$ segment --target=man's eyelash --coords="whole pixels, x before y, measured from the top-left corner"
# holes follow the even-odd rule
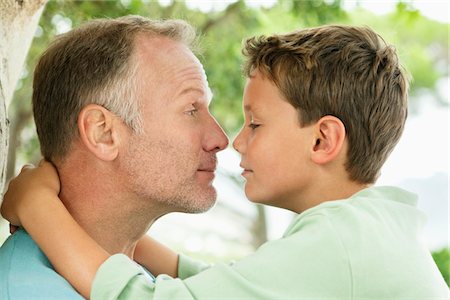
[[[198,109],[195,105],[191,104],[193,105],[189,105],[191,106],[186,109],[189,109],[185,111],[186,114],[190,116],[193,116],[197,114],[198,110]]]
[[[186,112],[188,115],[193,116],[198,112],[198,109],[195,108]]]

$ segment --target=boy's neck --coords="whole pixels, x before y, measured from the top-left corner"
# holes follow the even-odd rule
[[[351,196],[364,189],[369,188],[372,184],[364,184],[353,181],[348,180],[342,181],[328,181],[328,184],[324,179],[319,184],[309,190],[309,193],[305,193],[303,199],[298,199],[296,202],[295,212],[300,213],[306,210],[316,206],[322,203],[330,201],[343,200],[350,198]]]

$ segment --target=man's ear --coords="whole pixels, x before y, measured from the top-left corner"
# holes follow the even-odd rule
[[[116,116],[108,110],[99,105],[93,104],[89,104],[83,108],[79,114],[77,123],[81,141],[89,150],[92,153],[98,158],[105,161],[112,161],[118,156],[119,150],[119,131],[117,127],[120,123],[115,120]]]
[[[318,164],[325,164],[335,160],[338,155],[343,151],[344,147],[344,143],[346,136],[346,132],[345,127],[342,121],[338,118],[333,116],[327,115],[318,120],[314,126],[315,134],[315,143],[313,147],[312,155],[311,157],[314,162]]]

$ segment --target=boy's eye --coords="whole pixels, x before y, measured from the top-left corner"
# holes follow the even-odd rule
[[[251,123],[247,126],[253,130],[260,126],[259,124]]]

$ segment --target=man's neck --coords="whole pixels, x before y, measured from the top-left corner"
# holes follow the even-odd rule
[[[138,199],[132,199],[136,196],[126,194],[120,180],[120,176],[112,172],[106,174],[108,168],[90,168],[87,172],[86,168],[78,167],[74,164],[70,164],[70,168],[64,166],[58,169],[61,182],[61,189],[60,198],[73,217],[88,234],[101,246],[111,254],[124,253],[132,259],[136,242],[147,232],[150,226],[161,214],[156,209],[137,207]],[[89,164],[80,164],[84,166]]]
[[[119,253],[123,253],[133,259],[134,248],[136,243],[148,230],[152,222],[145,220],[136,216],[132,211],[128,211],[124,208],[118,210],[107,205],[102,205],[98,202],[92,199],[87,198],[81,199],[75,196],[62,194],[61,199],[74,218],[87,233],[102,247],[111,254]],[[84,201],[82,206],[77,204]]]

